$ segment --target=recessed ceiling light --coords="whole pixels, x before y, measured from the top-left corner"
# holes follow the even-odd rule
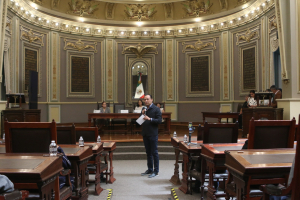
[[[141,21],[135,23],[139,26],[142,26],[143,22],[139,22]]]
[[[26,11],[25,14],[28,14],[28,11]]]
[[[245,17],[248,17],[248,14],[246,14]]]
[[[225,24],[222,22],[221,25],[222,26]]]
[[[38,8],[35,6],[34,8],[37,10]]]
[[[195,20],[196,22],[200,22],[200,18],[196,18]]]
[[[18,6],[19,5],[16,1],[15,5]]]
[[[215,27],[213,26],[215,25],[211,25],[211,28]]]
[[[65,26],[68,28],[68,25]]]
[[[78,30],[78,27],[74,28],[77,30]]]
[[[261,8],[257,7],[257,11],[258,10]]]
[[[135,31],[133,31],[132,34],[135,35]]]
[[[22,8],[21,6],[21,10],[24,10],[23,6]]]
[[[58,26],[58,23],[54,24],[57,26]]]
[[[147,32],[147,31],[145,31],[144,33],[146,36]]]
[[[238,19],[239,20],[241,20],[240,16]]]
[[[31,17],[34,17],[33,13],[32,15],[31,13]]]
[[[230,22],[231,23],[233,23],[232,19]]]
[[[157,34],[160,32],[156,31],[156,35]]]
[[[48,23],[49,23],[49,20],[45,21]]]
[[[38,18],[39,22],[41,19],[42,18]]]
[[[204,30],[204,27],[202,25],[201,29]]]
[[[112,32],[110,29],[109,33],[111,34]]]
[[[84,19],[82,18],[79,19],[81,20],[79,21],[84,22]]]
[[[121,34],[123,35],[124,33],[122,30]]]
[[[86,30],[88,33],[89,29],[89,28],[87,28]]]
[[[251,12],[253,15],[254,11],[254,10],[252,10]]]
[[[140,68],[139,64],[138,67],[139,68]]]
[[[180,33],[183,31],[180,29],[179,32]]]
[[[98,32],[101,32],[100,28],[99,30],[98,28]]]
[[[263,3],[262,6],[265,6],[265,3]]]
[[[167,30],[167,33],[170,33],[170,30]]]
[[[191,28],[188,30],[193,31],[193,29]]]

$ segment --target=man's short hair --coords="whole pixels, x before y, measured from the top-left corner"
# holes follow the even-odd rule
[[[274,85],[273,84],[270,88],[272,91],[272,89],[277,90],[277,87]]]
[[[144,96],[148,96],[146,95],[150,96],[151,99],[153,99],[151,94],[147,94]]]

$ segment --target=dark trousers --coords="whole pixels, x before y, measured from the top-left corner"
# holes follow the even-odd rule
[[[153,160],[154,162],[154,172],[159,172],[159,164],[158,147],[158,135],[154,135],[156,136],[143,136],[144,145],[146,150],[147,158],[147,162],[148,170],[153,171]]]

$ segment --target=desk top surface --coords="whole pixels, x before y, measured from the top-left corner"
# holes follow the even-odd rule
[[[73,144],[75,145],[59,145],[64,151],[66,155],[69,159],[70,160],[80,160],[80,161],[91,157],[93,155],[92,146],[88,145],[86,145],[83,147],[78,147],[80,146]]]
[[[241,150],[244,144],[242,143],[226,143],[222,144],[202,144],[202,149],[208,149],[206,150],[214,154],[225,154],[225,152],[223,151],[230,150]]]
[[[116,149],[116,142],[111,142],[113,141],[109,142],[104,142],[103,145],[103,149],[106,151],[112,151]]]
[[[265,169],[270,171],[282,168],[286,168],[290,169],[292,163],[295,156],[295,149],[291,148],[286,148],[284,149],[254,149],[240,150],[238,151],[234,150],[230,150],[225,152],[226,160],[226,166],[231,169],[244,173],[257,171],[261,169],[261,174]]]

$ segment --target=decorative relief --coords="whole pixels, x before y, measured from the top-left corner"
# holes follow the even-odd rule
[[[24,40],[29,42],[30,43],[39,44],[37,45],[44,46],[43,40],[44,34],[41,34],[35,33],[31,30],[33,29],[25,29],[25,28],[21,26],[21,40]]]
[[[152,50],[154,51],[156,51],[151,53],[158,54],[157,48],[158,44],[152,45],[146,45],[144,46],[139,43],[139,44],[135,46],[131,45],[132,46],[125,46],[123,43],[123,49],[122,54],[124,54],[127,52],[125,51],[130,51],[134,53],[137,57],[138,58],[142,58],[142,56]]]
[[[252,30],[248,29],[245,33],[240,34],[238,33],[236,34],[237,40],[236,45],[238,45],[242,42],[239,41],[249,42],[248,43],[253,39],[257,39],[261,38],[259,36],[258,28]]]
[[[237,6],[239,6],[248,2],[252,0],[238,0],[237,3],[236,7]]]
[[[97,42],[82,42],[82,40],[81,39],[77,40],[79,41],[73,42],[75,40],[72,40],[64,39],[65,44],[64,49],[64,50],[68,50],[70,49],[74,50],[74,49],[78,51],[94,51],[92,52],[97,53],[97,48],[96,50]]]
[[[124,10],[126,16],[125,16],[124,20],[132,20],[137,19],[138,21],[142,21],[142,19],[147,20],[154,19],[153,16],[157,11],[155,10],[156,6],[152,7],[151,8],[152,4],[128,4],[126,5],[125,6],[126,10]]]
[[[164,3],[165,17],[167,19],[173,19],[173,4],[171,3],[166,3],[165,5]]]
[[[213,40],[213,41],[205,43],[199,39],[198,41],[193,44],[195,45],[191,44],[187,44],[187,46],[185,42],[182,42],[183,47],[185,44],[185,48],[184,46],[182,52],[185,53],[188,48],[198,51],[202,51],[201,50],[210,46],[212,47],[208,49],[214,49],[215,51],[216,47],[216,43],[215,45],[216,39],[215,37]]]
[[[186,13],[184,17],[199,17],[200,15],[207,14],[211,14],[210,9],[212,7],[213,3],[209,3],[211,2],[209,0],[205,2],[198,0],[188,0],[190,1],[185,1],[183,4],[182,2],[183,8]]]
[[[277,23],[276,16],[271,16],[273,17],[269,18],[269,32],[270,34],[272,30],[277,29]]]
[[[11,20],[8,16],[6,19],[6,24],[5,28],[6,34],[7,32],[10,36],[11,34]]]
[[[113,40],[108,40],[107,43],[107,50],[106,48],[107,54],[107,66],[106,79],[107,93],[106,100],[112,100],[114,99],[113,90],[114,83],[113,70]]]
[[[114,19],[114,14],[115,4],[113,3],[106,3],[106,7],[105,12],[106,10],[105,15],[106,13],[106,19]]]
[[[167,100],[174,100],[174,91],[173,87],[174,83],[173,70],[173,48],[173,41],[171,40],[167,40]]]
[[[31,0],[32,2],[38,4],[38,5],[42,5],[42,0]]]
[[[228,0],[219,0],[221,9],[223,10],[227,10],[228,8]]]
[[[74,14],[82,17],[85,16],[89,16],[93,15],[94,11],[98,9],[98,5],[100,4],[96,4],[92,5],[90,1],[81,1],[81,2],[78,0],[70,0],[72,1],[68,3],[70,8],[70,10],[66,13],[69,14]]]
[[[59,6],[60,0],[51,0],[51,8],[53,9],[57,9]]]

